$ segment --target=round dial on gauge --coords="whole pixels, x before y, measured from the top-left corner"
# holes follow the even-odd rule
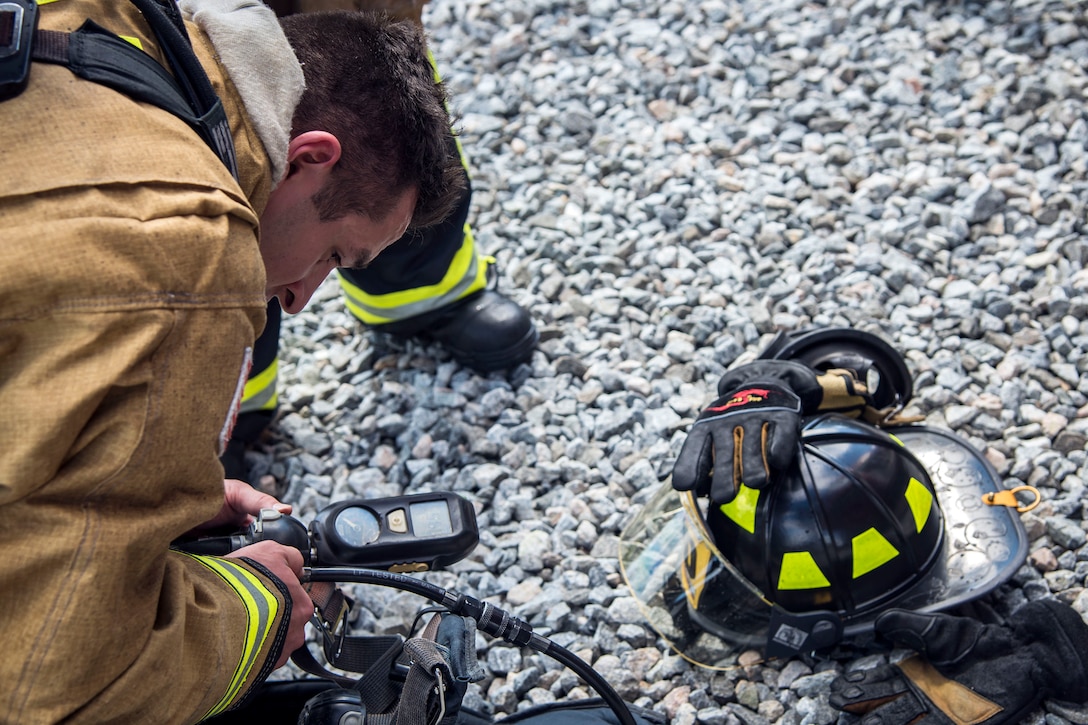
[[[351,546],[364,546],[378,539],[380,532],[380,525],[378,519],[368,508],[354,506],[343,509],[335,518],[334,527],[337,534],[345,543]]]

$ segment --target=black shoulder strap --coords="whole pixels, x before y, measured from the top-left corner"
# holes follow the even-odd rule
[[[33,60],[64,65],[81,78],[110,87],[137,100],[155,105],[182,119],[204,139],[237,180],[238,174],[233,141],[223,106],[193,50],[176,5],[170,0],[164,4],[151,0],[131,0],[143,14],[157,38],[174,74],[170,73],[144,52],[90,20],[72,33],[37,29],[32,54]]]

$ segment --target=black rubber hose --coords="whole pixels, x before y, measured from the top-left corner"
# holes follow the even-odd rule
[[[350,582],[386,586],[411,592],[442,605],[455,614],[472,618],[481,631],[516,645],[525,646],[551,657],[569,668],[594,688],[618,718],[621,725],[637,725],[626,704],[602,676],[570,651],[540,635],[533,633],[531,625],[486,602],[450,591],[416,578],[393,572],[347,567],[314,567],[302,579],[314,582]]]
[[[206,72],[190,49],[191,45],[183,22],[174,3],[161,4],[155,0],[130,0],[144,16],[160,43],[160,48],[167,57],[172,67],[182,69],[181,73],[175,73],[176,79],[187,95],[197,117],[202,116],[219,100],[210,84]],[[196,84],[192,83],[189,79],[196,79]]]
[[[576,655],[565,648],[549,640],[545,640],[548,644],[547,650],[541,651],[572,670],[595,689],[617,717],[622,725],[637,725],[626,704],[618,694],[601,675]]]
[[[445,589],[416,578],[389,571],[346,567],[313,567],[308,570],[308,575],[304,569],[303,581],[320,582],[351,582],[386,586],[411,592],[435,602],[445,605],[448,594]]]

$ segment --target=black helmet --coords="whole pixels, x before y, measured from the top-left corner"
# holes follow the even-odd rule
[[[761,492],[743,488],[734,501],[719,508],[709,508],[707,500],[663,485],[621,533],[620,570],[652,627],[681,655],[699,665],[715,668],[733,667],[741,650],[755,649],[770,657],[814,651],[871,636],[873,620],[886,608],[899,607],[921,611],[941,611],[982,596],[1009,578],[1025,559],[1028,540],[1015,509],[987,504],[1001,488],[996,472],[980,453],[952,433],[916,424],[881,430],[863,421],[826,414],[805,424],[800,462],[792,473]]]
[[[929,475],[919,461],[894,437],[865,422],[834,416],[821,416],[807,421],[802,432],[803,453],[788,472],[777,478],[773,485],[762,491],[742,487],[733,502],[708,509],[705,522],[718,549],[750,582],[782,608],[796,612],[830,610],[846,623],[887,605],[920,581],[940,557],[944,529],[940,510]]]

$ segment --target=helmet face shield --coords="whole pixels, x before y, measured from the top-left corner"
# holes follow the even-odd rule
[[[710,668],[728,668],[736,665],[736,657],[742,650],[761,647],[766,641],[772,606],[718,551],[705,525],[705,511],[696,510],[706,500],[698,500],[689,492],[677,492],[669,485],[663,485],[627,527],[620,539],[619,560],[623,576],[651,626],[679,654],[693,663]]]
[[[1000,489],[997,476],[982,456],[955,435],[923,426],[905,426],[881,431],[856,421],[830,416],[808,421],[803,434],[804,450],[798,471],[757,492],[743,487],[734,502],[708,511],[706,500],[663,486],[624,531],[620,540],[620,569],[651,625],[682,657],[708,668],[730,668],[741,652],[752,648],[769,657],[819,650],[846,639],[869,635],[876,616],[891,606],[934,612],[977,598],[1008,579],[1025,558],[1027,537],[1015,510],[983,503],[983,495]]]

